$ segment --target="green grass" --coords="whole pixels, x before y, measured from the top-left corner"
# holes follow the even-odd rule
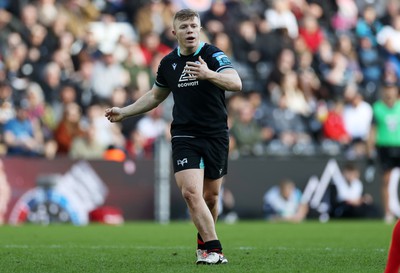
[[[196,232],[191,222],[176,222],[166,225],[144,222],[134,222],[119,226],[90,225],[85,227],[77,227],[66,225],[40,226],[29,225],[17,227],[4,226],[0,228],[0,273],[21,272],[70,272],[175,272],[230,272],[250,273],[261,272],[280,272],[284,273],[301,272],[315,272],[322,273],[337,272],[362,273],[383,271],[393,226],[387,225],[380,221],[349,221],[321,223],[311,221],[299,224],[273,223],[258,221],[244,221],[231,225],[219,223],[217,229],[224,248],[224,252],[229,260],[229,264],[214,266],[198,266],[194,265]]]

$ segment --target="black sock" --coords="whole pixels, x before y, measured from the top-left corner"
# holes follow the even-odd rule
[[[211,240],[213,241],[209,241],[205,242],[205,248],[207,251],[208,252],[215,252],[220,253],[222,252],[222,248],[221,244],[219,240]]]
[[[200,234],[198,232],[197,235],[197,248],[203,250],[205,250],[205,244]]]

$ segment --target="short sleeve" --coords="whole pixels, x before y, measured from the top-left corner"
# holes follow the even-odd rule
[[[168,84],[165,78],[164,71],[166,70],[164,69],[165,65],[164,58],[160,63],[158,67],[157,72],[155,83],[155,85],[161,88],[168,88]]]
[[[219,72],[226,69],[233,69],[233,65],[228,57],[224,52],[219,49],[215,47],[211,47],[207,53],[208,58],[207,59],[207,64],[210,69],[214,71]]]

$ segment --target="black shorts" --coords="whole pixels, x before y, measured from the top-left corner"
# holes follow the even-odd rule
[[[214,179],[220,178],[227,174],[227,168],[229,144],[229,139],[227,135],[226,137],[211,138],[191,137],[172,137],[172,153],[174,172],[178,172],[182,170],[191,169],[204,169],[205,178]]]
[[[400,167],[400,147],[379,146],[377,149],[378,156],[382,170],[385,171],[390,170],[396,167]]]

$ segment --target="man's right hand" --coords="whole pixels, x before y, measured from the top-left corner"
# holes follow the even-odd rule
[[[117,107],[113,107],[111,108],[107,108],[105,111],[105,117],[111,122],[118,122],[124,119],[124,117],[122,113],[121,108]]]

